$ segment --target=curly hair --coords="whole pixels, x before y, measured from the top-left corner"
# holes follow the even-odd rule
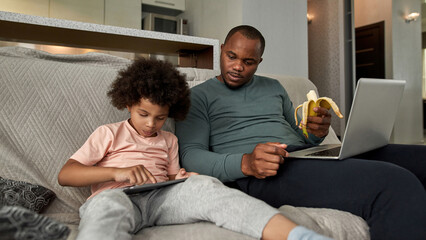
[[[169,117],[179,120],[183,120],[186,116],[189,110],[190,104],[190,91],[184,75],[181,75],[177,69],[167,62],[158,60],[150,60],[142,58],[136,60],[129,66],[119,72],[117,77],[111,85],[107,95],[110,97],[112,105],[120,110],[139,103],[142,98],[147,99],[153,103],[162,106],[169,106]]]

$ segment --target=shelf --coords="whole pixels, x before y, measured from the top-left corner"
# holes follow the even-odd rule
[[[157,32],[88,23],[57,19],[0,11],[0,40],[30,43],[55,45],[84,48],[152,54],[179,55],[181,67],[190,67],[214,69],[219,69],[219,40],[189,36]]]

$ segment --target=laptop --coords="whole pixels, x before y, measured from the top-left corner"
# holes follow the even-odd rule
[[[150,183],[141,185],[137,185],[124,188],[123,187],[123,192],[127,194],[128,195],[135,194],[143,192],[148,191],[155,189],[164,187],[175,184],[180,183],[186,181],[187,178],[182,178],[184,179],[179,179],[166,181],[157,183]]]
[[[358,82],[355,92],[354,97],[342,143],[340,144],[326,144],[288,153],[291,158],[331,159],[343,159],[382,147],[388,144],[397,114],[399,105],[402,98],[405,84],[405,80],[397,80],[379,79],[361,78]]]

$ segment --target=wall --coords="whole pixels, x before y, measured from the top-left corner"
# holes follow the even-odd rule
[[[281,0],[270,0],[266,1],[250,0],[244,0],[243,9],[243,23],[251,25],[259,29],[266,39],[266,46],[263,61],[259,68],[258,72],[286,75],[300,76],[308,78],[308,55],[307,20],[306,16],[307,10],[307,1]]]
[[[178,16],[188,19],[190,35],[209,38],[218,39],[221,43],[225,39],[226,35],[231,28],[242,23],[242,4],[243,0],[234,0],[230,1],[226,0],[186,0],[186,9],[184,13]]]
[[[423,73],[422,77],[423,85],[422,92],[423,92],[422,96],[424,101],[426,101],[426,50],[424,47],[424,46],[426,43],[426,41],[424,40],[422,40],[422,47],[423,57],[422,55],[423,61],[422,59],[423,67]],[[421,15],[422,35],[422,39],[423,39],[426,31],[426,2],[422,2],[421,7]],[[426,131],[426,107],[424,102],[423,112],[424,111],[423,117],[425,133]]]
[[[266,1],[250,0],[234,0],[230,1],[224,0],[186,0],[186,11],[182,16],[187,17],[190,24],[190,35],[219,39],[222,43],[227,33],[233,27],[242,24],[247,24],[252,25],[260,30],[265,37],[266,41],[266,46],[263,60],[258,69],[258,73],[265,73],[308,77],[307,34],[307,22],[306,18],[307,6],[307,2],[298,0],[270,0]]]
[[[423,139],[423,117],[422,94],[422,84],[421,29],[421,21],[406,23],[403,17],[411,12],[421,12],[421,2],[417,0],[393,0],[392,13],[392,41],[393,63],[393,79],[402,79],[407,81],[403,97],[394,129],[394,140],[399,143],[420,143]]]
[[[310,0],[308,3],[308,12],[313,18],[312,22],[308,25],[308,36],[309,68],[309,78],[317,87],[320,96],[326,96],[332,98],[339,106],[345,117],[347,116],[344,110],[343,100],[340,95],[342,85],[341,80],[343,70],[340,63],[344,61],[341,47],[340,46],[342,27],[338,18],[342,8],[341,7],[342,1],[330,0]],[[344,121],[332,114],[332,126],[338,136],[342,136],[343,132]]]

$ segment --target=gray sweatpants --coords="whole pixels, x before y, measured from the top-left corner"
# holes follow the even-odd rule
[[[271,207],[262,201],[249,196],[240,191],[226,187],[217,179],[202,175],[192,176],[185,182],[135,195],[128,196],[120,189],[105,190],[87,201],[80,209],[80,222],[78,239],[131,239],[133,234],[146,227],[158,225],[181,224],[202,221],[209,221],[221,227],[257,238],[261,237],[263,229],[267,223],[274,215],[280,212],[276,209]]]

